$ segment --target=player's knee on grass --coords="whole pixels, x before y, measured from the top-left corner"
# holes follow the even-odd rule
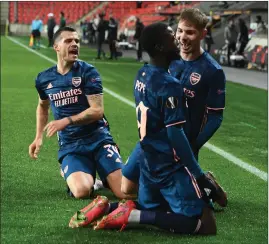
[[[68,177],[66,180],[68,186],[74,197],[78,199],[87,198],[89,197],[91,193],[93,188],[94,180],[92,176],[83,172],[75,172],[68,176]]]
[[[217,231],[216,221],[213,210],[209,208],[204,208],[203,211],[201,218],[201,226],[198,232],[198,234],[203,235],[216,235]]]
[[[121,190],[121,182],[122,176],[121,169],[119,169],[113,172],[108,175],[106,180],[107,180],[109,187],[115,196],[119,199],[126,199],[133,198],[132,196],[124,194]]]
[[[155,216],[154,220],[151,224],[159,228],[180,234],[187,234],[210,235],[216,235],[217,231],[215,218],[212,209],[208,208],[204,208],[201,216],[192,216],[192,217],[180,214],[173,213],[169,213],[160,211],[155,212]],[[141,211],[140,221],[145,223],[151,219],[152,212],[148,211]]]
[[[126,195],[133,194],[137,194],[138,190],[138,184],[130,180],[123,176],[122,175],[121,186],[121,192]]]

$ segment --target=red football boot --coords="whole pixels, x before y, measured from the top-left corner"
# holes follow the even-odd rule
[[[71,219],[69,223],[69,227],[74,228],[81,227],[85,227],[104,215],[109,205],[109,202],[106,196],[97,196],[91,203],[81,210],[76,212],[74,216]]]
[[[121,232],[126,226],[128,222],[128,218],[132,210],[136,209],[136,207],[135,203],[131,200],[124,201],[124,199],[121,203],[120,201],[118,208],[116,209],[108,215],[103,217],[100,221],[97,221],[97,223],[94,227],[94,230],[103,229],[120,229]]]

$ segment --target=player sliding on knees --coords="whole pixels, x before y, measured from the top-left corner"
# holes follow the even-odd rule
[[[29,147],[29,154],[31,158],[37,159],[43,140],[43,133],[45,132],[47,137],[51,137],[57,133],[59,146],[58,156],[58,160],[61,166],[61,171],[68,186],[70,195],[76,198],[86,198],[91,195],[96,177],[96,170],[102,181],[107,184],[116,197],[121,199],[128,197],[121,192],[121,176],[122,160],[115,143],[110,133],[108,123],[104,117],[103,92],[101,78],[95,67],[85,62],[78,60],[80,45],[78,34],[72,27],[62,27],[54,35],[53,39],[54,43],[54,49],[57,55],[57,65],[54,66],[38,74],[35,85],[39,95],[39,100],[36,112],[36,136],[33,142]],[[50,106],[55,119],[48,123],[49,109]]]
[[[224,197],[215,183],[211,178],[207,177],[199,165],[192,151],[183,129],[185,122],[183,111],[184,99],[181,85],[178,80],[169,74],[168,70],[170,62],[178,55],[178,48],[174,33],[171,28],[161,22],[145,27],[142,33],[141,42],[144,49],[150,56],[150,64],[146,64],[138,71],[135,81],[134,92],[140,141],[144,154],[140,166],[138,202],[130,200],[118,203],[109,203],[106,197],[98,197],[87,206],[72,217],[68,226],[73,228],[92,224],[95,230],[104,229],[123,229],[130,224],[142,224],[151,225],[180,234],[197,234],[214,235],[217,231],[215,218],[209,199],[220,200]],[[203,190],[207,188],[210,192],[210,196]]]

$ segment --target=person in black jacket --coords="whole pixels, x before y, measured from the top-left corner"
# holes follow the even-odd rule
[[[88,22],[88,26],[87,30],[89,33],[88,38],[89,36],[89,43],[91,44],[95,44],[96,42],[96,30],[97,26],[96,28],[94,21],[93,23],[93,20],[90,20],[89,24]]]
[[[246,25],[244,20],[241,18],[239,18],[238,23],[239,29],[238,27],[239,31],[238,37],[237,40],[238,44],[239,42],[238,54],[241,55],[242,55],[247,44],[249,40],[248,33],[248,29]]]
[[[100,20],[97,27],[97,58],[95,59],[100,59],[101,57],[101,52],[103,56],[105,59],[105,55],[106,55],[103,49],[102,48],[102,44],[104,43],[105,39],[105,33],[107,29],[107,21],[104,20],[105,13],[104,15],[104,13],[100,13],[102,14],[99,14]]]
[[[48,40],[49,42],[48,47],[52,47],[53,45],[53,40],[54,28],[56,25],[56,24],[53,13],[49,13],[48,16],[47,28]]]
[[[117,55],[116,46],[117,37],[118,25],[114,18],[110,17],[108,28],[108,38],[110,53],[110,58],[108,59],[117,59]]]
[[[213,45],[214,43],[211,30],[212,30],[212,25],[211,23],[206,26],[207,32],[207,33],[205,37],[205,49],[209,54],[210,52],[212,43]]]
[[[134,39],[137,40],[138,44],[137,51],[137,61],[142,61],[142,47],[140,39],[141,35],[142,32],[144,28],[144,24],[141,22],[139,18],[137,18],[136,21],[136,25]]]

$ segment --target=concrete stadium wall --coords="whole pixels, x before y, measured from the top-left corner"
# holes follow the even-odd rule
[[[10,24],[9,28],[10,34],[21,35],[29,35],[31,32],[31,27],[30,25],[22,24]]]

